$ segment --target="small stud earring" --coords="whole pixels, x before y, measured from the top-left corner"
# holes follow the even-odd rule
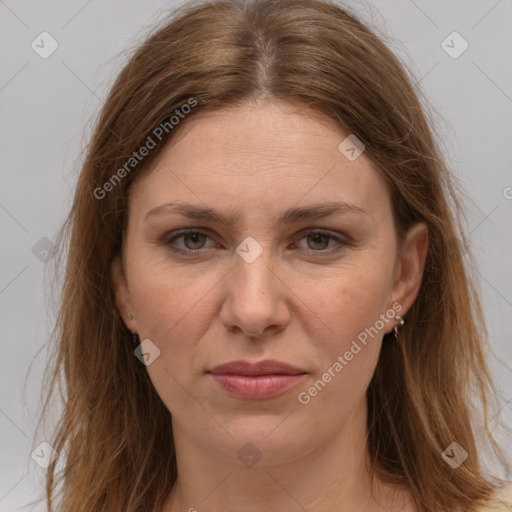
[[[134,317],[133,313],[129,312],[131,313],[128,313],[128,318],[130,319],[134,319]]]
[[[401,316],[397,315],[395,317],[397,323],[394,328],[395,338],[398,339],[399,337],[399,327],[403,326],[405,321],[404,320]]]

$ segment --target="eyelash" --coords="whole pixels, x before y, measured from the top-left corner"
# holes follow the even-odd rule
[[[183,237],[188,234],[197,234],[204,235],[211,239],[210,235],[202,231],[195,229],[190,230],[182,230],[173,235],[169,233],[163,237],[160,244],[168,247],[173,253],[185,256],[186,257],[193,257],[202,254],[209,249],[203,249],[203,248],[195,250],[191,249],[180,249],[170,244],[178,239]],[[349,242],[341,238],[334,235],[330,232],[319,229],[314,229],[305,233],[299,240],[311,235],[318,235],[316,234],[327,236],[329,239],[337,242],[338,246],[330,249],[331,250],[306,250],[308,253],[333,255],[339,252],[349,245]]]

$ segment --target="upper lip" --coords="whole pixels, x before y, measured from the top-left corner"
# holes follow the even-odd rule
[[[275,360],[268,359],[257,362],[251,362],[242,360],[229,362],[216,366],[208,371],[208,373],[215,374],[222,374],[245,375],[249,376],[258,375],[273,375],[277,374],[296,375],[300,375],[306,373],[305,371],[291,365]]]

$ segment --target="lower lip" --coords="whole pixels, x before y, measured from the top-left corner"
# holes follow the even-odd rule
[[[227,374],[210,374],[215,381],[228,393],[234,397],[248,399],[262,399],[274,397],[284,392],[292,387],[304,377],[304,374],[296,375],[285,375],[281,374],[275,375],[269,375],[251,376]]]

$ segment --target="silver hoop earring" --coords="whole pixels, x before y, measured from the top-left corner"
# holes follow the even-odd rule
[[[394,327],[394,331],[395,339],[398,339],[399,337],[399,327],[403,326],[405,321],[404,320],[401,316],[397,315],[396,314],[395,318],[397,322]]]

